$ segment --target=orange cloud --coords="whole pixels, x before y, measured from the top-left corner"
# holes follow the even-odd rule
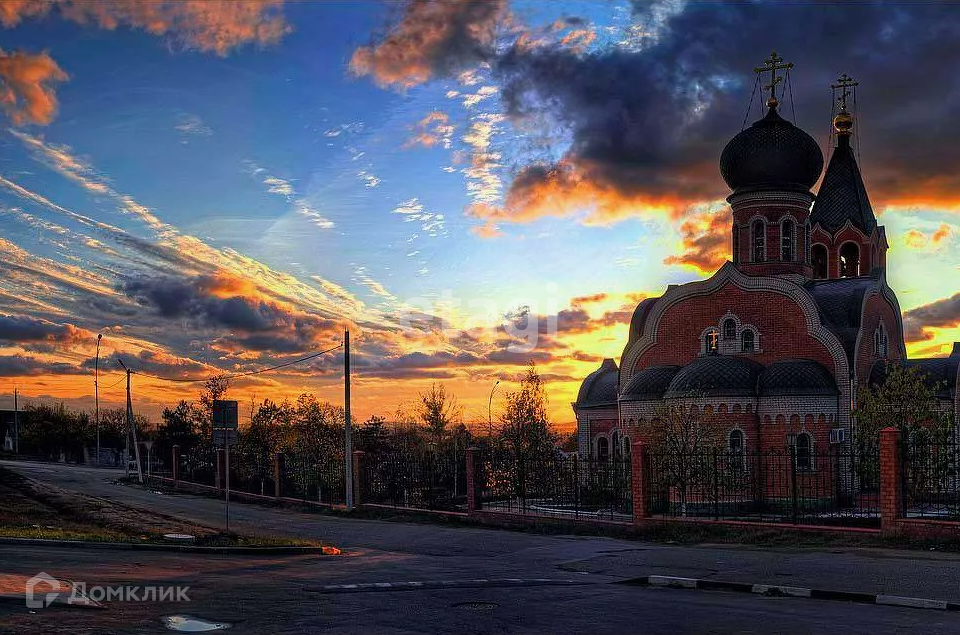
[[[681,265],[693,267],[708,274],[723,265],[730,257],[729,235],[730,237],[730,221],[725,213],[709,212],[700,212],[684,220],[680,227],[684,252],[667,257],[663,262],[668,265]]]
[[[943,222],[931,236],[931,242],[935,245],[937,245],[947,238],[952,235],[952,230],[950,226]]]
[[[53,86],[57,82],[66,81],[69,77],[46,52],[34,55],[21,52],[6,53],[0,50],[0,105],[16,126],[28,123],[49,124],[57,112],[57,101]]]
[[[351,58],[350,69],[356,76],[372,76],[377,85],[404,89],[421,84],[437,76],[454,74],[489,58],[492,54],[497,27],[506,17],[506,0],[412,0],[407,6],[400,22],[393,27],[379,43],[358,48]]]
[[[419,145],[429,148],[441,143],[444,148],[450,149],[452,136],[456,126],[449,123],[449,114],[436,110],[429,113],[413,127],[415,134],[403,147],[408,147]]]
[[[609,225],[629,218],[660,214],[676,217],[683,212],[692,201],[683,201],[671,195],[636,191],[627,191],[618,184],[597,176],[589,162],[583,161],[576,163],[565,160],[553,165],[536,164],[524,167],[513,179],[502,206],[479,202],[470,206],[466,212],[472,217],[493,222],[528,223],[544,217],[581,217],[585,225]]]
[[[42,17],[54,10],[62,18],[81,24],[91,24],[110,30],[123,26],[142,29],[156,36],[170,35],[187,48],[224,55],[233,49],[247,43],[266,45],[278,42],[290,29],[280,11],[285,0],[110,0],[99,2],[84,0],[5,0],[0,6],[0,23],[9,28],[15,26],[25,19]]]
[[[946,223],[942,223],[929,237],[921,231],[914,229],[908,230],[903,236],[903,242],[908,248],[915,249],[922,249],[930,245],[937,247],[948,238],[952,235],[952,227]]]

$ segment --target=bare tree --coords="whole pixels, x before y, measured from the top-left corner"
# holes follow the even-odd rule
[[[447,394],[443,384],[433,384],[428,392],[420,393],[416,411],[417,416],[424,425],[432,441],[439,447],[446,438],[449,426],[460,421],[462,417],[462,408],[458,405],[455,397]]]

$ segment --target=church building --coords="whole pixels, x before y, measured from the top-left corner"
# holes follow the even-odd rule
[[[907,360],[901,312],[896,295],[886,282],[888,240],[872,209],[853,150],[854,118],[845,105],[854,82],[844,75],[837,84],[839,113],[833,119],[835,142],[818,192],[811,192],[823,172],[824,156],[816,140],[780,115],[776,96],[777,70],[788,68],[774,53],[763,70],[771,75],[766,115],[733,137],[720,154],[720,172],[729,189],[731,258],[709,279],[668,287],[661,297],[643,299],[634,311],[620,364],[609,358],[584,380],[573,408],[578,422],[579,454],[599,459],[629,455],[629,444],[666,403],[679,403],[711,415],[709,420],[722,427],[730,451],[761,451],[795,444],[798,452],[849,442],[855,426],[851,418],[858,387],[877,377],[887,361],[923,368],[941,387],[937,396],[944,406],[957,407],[960,343],[949,357]]]

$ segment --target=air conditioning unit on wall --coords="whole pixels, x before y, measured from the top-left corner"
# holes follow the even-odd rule
[[[846,428],[834,428],[830,430],[830,444],[840,444],[846,441]]]

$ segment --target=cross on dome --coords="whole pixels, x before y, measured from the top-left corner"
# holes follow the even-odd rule
[[[763,66],[754,68],[754,72],[760,75],[767,72],[770,72],[770,83],[764,86],[763,88],[770,91],[770,96],[765,104],[772,109],[777,107],[779,102],[776,96],[776,86],[783,81],[783,77],[777,75],[777,70],[788,70],[794,67],[793,62],[783,63],[783,58],[779,57],[774,50],[772,51],[769,59],[765,61]]]

